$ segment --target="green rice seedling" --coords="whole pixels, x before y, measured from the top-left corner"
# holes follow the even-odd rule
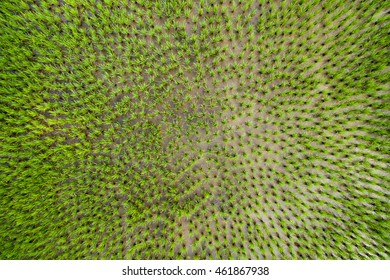
[[[389,19],[386,1],[300,1],[232,0],[210,1],[145,1],[103,0],[25,1],[1,0],[0,63],[1,120],[0,177],[0,258],[5,259],[389,259],[388,221],[389,189],[389,111],[388,38]]]

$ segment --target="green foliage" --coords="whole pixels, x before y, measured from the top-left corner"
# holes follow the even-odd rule
[[[0,0],[0,95],[0,259],[385,259],[389,258],[389,118],[389,18],[385,1],[297,1],[239,0],[91,1],[28,1]]]

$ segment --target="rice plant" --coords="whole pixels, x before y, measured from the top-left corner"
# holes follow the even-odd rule
[[[387,1],[369,0],[250,0],[171,0],[159,1],[137,0],[49,0],[35,1],[5,0],[0,2],[0,90],[1,94],[0,203],[0,259],[386,259],[390,258],[389,187],[389,109],[389,6]]]

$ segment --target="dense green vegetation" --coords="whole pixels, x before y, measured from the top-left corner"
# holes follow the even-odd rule
[[[0,119],[0,259],[357,259],[388,259],[390,255],[389,242],[389,172],[389,73],[389,1],[329,0],[294,1],[238,0],[169,1],[123,0],[1,0],[0,5]]]

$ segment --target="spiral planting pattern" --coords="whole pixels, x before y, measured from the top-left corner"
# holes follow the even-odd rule
[[[0,155],[0,259],[389,259],[389,216],[389,108],[389,7],[387,1],[354,0],[268,1],[243,0],[200,1],[54,0],[28,1],[5,0],[0,2],[0,44],[1,138]]]

